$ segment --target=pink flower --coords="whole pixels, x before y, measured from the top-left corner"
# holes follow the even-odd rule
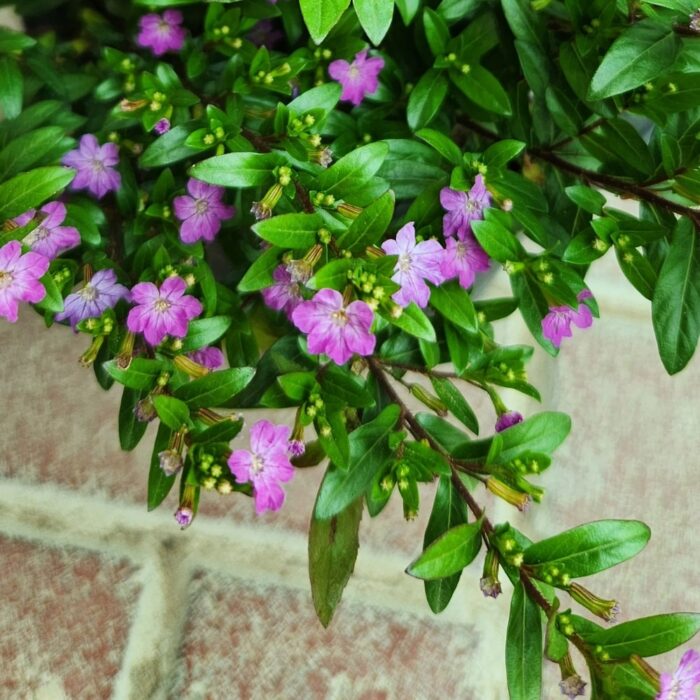
[[[179,52],[183,45],[186,37],[185,29],[180,26],[183,20],[181,12],[174,10],[166,10],[162,16],[155,13],[142,16],[139,22],[140,31],[137,40],[139,46],[151,49],[154,55],[160,56],[169,51]]]
[[[477,272],[481,272],[489,269],[489,259],[487,254],[480,246],[469,230],[457,238],[449,236],[446,241],[446,250],[443,256],[441,271],[445,280],[457,277],[461,286],[466,289],[472,286]]]
[[[437,285],[444,280],[441,270],[444,250],[436,240],[429,240],[416,243],[414,223],[410,221],[398,231],[395,240],[387,240],[382,244],[382,248],[387,254],[399,256],[391,279],[400,285],[401,289],[391,297],[399,305],[405,307],[414,301],[421,309],[427,305],[430,295],[430,291],[425,280]]]
[[[498,417],[495,427],[496,432],[501,432],[523,421],[523,415],[516,411],[507,411]]]
[[[171,126],[169,119],[165,118],[161,118],[154,126],[153,129],[157,135],[161,135],[166,133],[170,130]]]
[[[40,301],[46,296],[46,290],[39,280],[47,271],[50,261],[44,256],[35,252],[21,253],[21,244],[17,241],[11,241],[0,248],[0,315],[13,323],[17,321],[18,315],[19,302],[30,302],[35,303]]]
[[[294,469],[290,461],[288,452],[291,429],[287,426],[273,424],[265,419],[254,424],[250,431],[251,450],[234,450],[227,461],[231,472],[239,483],[252,482],[256,511],[259,515],[268,510],[279,510],[284,502],[285,494],[279,483],[293,479]]]
[[[129,299],[129,290],[124,286],[118,283],[115,272],[110,269],[104,269],[96,272],[89,281],[79,291],[69,294],[65,299],[63,311],[57,314],[55,318],[58,322],[69,318],[71,326],[75,329],[78,323],[86,319],[99,317],[106,309],[114,307],[120,299]]]
[[[280,265],[273,271],[273,278],[276,282],[272,286],[262,290],[263,300],[267,306],[278,311],[283,311],[291,321],[292,313],[303,300],[301,293],[301,286],[298,280],[296,280],[286,265]]]
[[[592,313],[586,304],[581,303],[576,310],[566,306],[560,306],[550,307],[549,312],[542,320],[541,324],[543,336],[551,341],[554,346],[559,348],[564,337],[572,337],[571,324],[583,329],[591,326],[593,321]],[[589,290],[585,289],[576,296],[580,302],[593,296]]]
[[[121,175],[114,167],[119,163],[118,149],[117,144],[107,143],[101,146],[94,134],[84,134],[80,140],[78,148],[67,153],[63,158],[63,164],[76,169],[77,173],[71,184],[71,189],[76,190],[86,189],[99,199],[109,192],[118,190],[121,184]]]
[[[370,331],[374,314],[370,307],[364,301],[354,301],[346,306],[342,296],[338,291],[330,289],[321,289],[312,300],[300,303],[292,314],[292,322],[303,332],[308,333],[308,351],[312,354],[324,353],[339,365],[344,363],[356,353],[362,356],[369,355],[375,350],[376,338]]]
[[[199,364],[211,370],[216,370],[224,364],[224,356],[222,351],[217,347],[210,346],[212,347],[204,347],[192,352],[188,353],[188,357]]]
[[[23,239],[23,243],[28,246],[34,251],[52,260],[62,253],[80,244],[80,234],[74,227],[67,227],[61,226],[66,216],[66,208],[64,204],[56,201],[45,205],[39,210],[45,215],[37,226]],[[37,210],[32,209],[15,218],[14,222],[19,226],[23,226],[34,218]]]
[[[660,692],[656,695],[656,700],[696,700],[695,687],[700,684],[700,654],[694,650],[689,650],[683,656],[676,671],[672,674],[664,673],[660,674]]]
[[[146,341],[154,346],[162,342],[166,335],[181,338],[187,334],[188,322],[202,313],[202,306],[199,300],[185,293],[187,286],[184,280],[176,275],[166,279],[159,288],[154,283],[144,282],[136,284],[131,291],[132,299],[137,305],[130,310],[127,319],[127,328],[133,332],[143,332]]]
[[[484,209],[490,206],[491,198],[485,186],[483,175],[477,175],[473,186],[468,193],[447,188],[443,188],[440,193],[440,201],[442,206],[447,212],[443,218],[443,232],[445,236],[455,235],[462,236],[471,231],[470,222],[482,219]]]
[[[354,61],[350,63],[344,60],[336,60],[330,63],[328,69],[330,77],[340,83],[343,88],[340,100],[350,101],[355,106],[360,104],[366,95],[375,93],[378,88],[378,76],[384,65],[384,60],[380,57],[367,58],[367,49],[356,54]]]
[[[173,200],[175,214],[182,222],[180,229],[180,239],[186,243],[193,243],[201,239],[212,242],[221,228],[221,222],[232,218],[235,213],[235,209],[222,203],[221,200],[225,192],[223,188],[207,184],[191,177],[187,184],[188,195],[178,196]]]

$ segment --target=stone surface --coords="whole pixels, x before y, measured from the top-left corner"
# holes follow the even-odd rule
[[[108,559],[75,549],[54,550],[17,540],[0,537],[0,559],[3,563],[3,574],[0,578],[0,622],[3,632],[0,642],[2,669],[0,673],[0,698],[46,697],[55,699],[108,698],[121,664],[139,586],[134,576],[135,570],[128,562]]]

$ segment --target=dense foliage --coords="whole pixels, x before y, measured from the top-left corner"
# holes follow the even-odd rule
[[[436,614],[447,607],[464,568],[483,554],[482,592],[498,597],[502,575],[514,584],[505,659],[509,692],[513,700],[540,698],[542,657],[561,665],[563,693],[573,698],[585,690],[568,649],[573,645],[585,660],[593,698],[673,698],[673,684],[700,681],[700,659],[689,651],[675,675],[658,675],[644,659],[682,645],[700,629],[700,615],[666,614],[612,625],[618,603],[600,598],[577,582],[635,556],[651,534],[642,522],[607,520],[586,524],[535,543],[507,523],[492,524],[479,501],[485,490],[522,510],[544,495],[536,481],[570,430],[569,417],[550,411],[524,418],[506,406],[497,391],[504,386],[540,398],[524,368],[534,348],[499,345],[491,322],[518,312],[541,348],[554,355],[593,322],[599,311],[585,273],[603,255],[615,255],[626,278],[650,302],[661,361],[670,374],[682,370],[694,353],[700,333],[700,48],[700,15],[692,0],[358,0],[234,0],[219,3],[190,0],[21,0],[26,34],[0,28],[0,314],[15,322],[20,302],[31,302],[49,326],[64,322],[91,341],[82,359],[104,389],[123,384],[118,436],[125,451],[138,445],[151,419],[160,422],[148,475],[147,506],[155,509],[179,481],[178,524],[189,526],[203,498],[253,496],[258,512],[279,509],[295,469],[328,463],[310,522],[310,583],[319,620],[328,625],[354,567],[362,511],[376,518],[391,498],[401,498],[407,519],[419,512],[422,482],[437,482],[423,552],[406,570],[424,582],[428,604]],[[231,448],[251,407],[297,408],[293,426],[260,421],[246,427],[250,449]],[[488,268],[509,278],[513,297],[472,300],[471,288]],[[486,393],[494,405],[493,427],[480,425],[463,391],[466,385]],[[640,202],[638,217],[609,206],[601,189]],[[571,611],[581,606],[607,623],[602,626]]]

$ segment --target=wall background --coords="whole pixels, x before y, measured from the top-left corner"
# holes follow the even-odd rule
[[[257,518],[248,499],[205,494],[195,526],[181,533],[171,517],[177,503],[171,498],[155,513],[145,513],[145,486],[153,429],[133,453],[120,452],[116,428],[120,389],[105,393],[76,361],[88,342],[63,327],[47,332],[41,319],[25,307],[16,326],[0,322],[0,560],[4,563],[0,586],[0,699],[78,700],[98,698],[285,699],[374,700],[452,698],[499,700],[507,697],[503,675],[503,651],[510,590],[497,600],[485,600],[478,589],[480,559],[467,569],[449,609],[435,618],[423,598],[422,584],[402,572],[419,551],[434,488],[425,487],[419,519],[405,524],[398,497],[374,522],[364,515],[357,569],[329,631],[316,622],[308,589],[305,533],[322,470],[300,470],[289,487],[283,511]],[[524,515],[479,493],[494,521],[510,520],[535,540],[596,518],[640,518],[653,527],[650,545],[635,559],[595,578],[596,592],[622,601],[620,621],[663,611],[700,610],[698,543],[691,524],[696,523],[700,445],[700,357],[680,375],[669,379],[658,360],[648,303],[629,287],[609,255],[593,269],[588,281],[600,304],[602,318],[567,342],[556,362],[537,349],[530,370],[533,383],[543,391],[543,406],[514,395],[510,404],[526,413],[547,408],[571,413],[574,431],[541,481],[552,496]],[[532,343],[518,316],[500,324],[499,341]],[[557,667],[545,665],[545,699],[559,698]],[[506,275],[497,273],[485,283],[485,295],[508,294]],[[493,419],[480,397],[472,395],[486,432]],[[658,658],[657,668],[672,670],[684,649]]]

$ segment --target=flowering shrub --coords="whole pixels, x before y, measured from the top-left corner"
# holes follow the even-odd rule
[[[578,581],[625,561],[643,549],[651,533],[641,521],[594,521],[536,543],[507,523],[492,523],[480,499],[499,498],[522,511],[544,495],[536,481],[570,430],[569,417],[548,411],[525,417],[503,404],[500,386],[540,398],[524,370],[533,348],[499,345],[492,322],[518,312],[541,348],[554,356],[594,322],[599,310],[585,273],[600,257],[614,254],[630,284],[649,300],[661,359],[670,374],[689,363],[700,334],[700,141],[700,16],[691,0],[357,0],[231,0],[222,3],[191,0],[22,0],[27,34],[0,29],[0,316],[13,323],[27,302],[51,325],[64,323],[91,340],[81,359],[104,389],[123,385],[118,437],[125,451],[137,446],[151,420],[159,422],[148,478],[148,509],[156,508],[179,480],[178,525],[190,526],[203,496],[253,497],[257,513],[281,508],[295,469],[328,463],[310,522],[309,566],[314,605],[327,626],[354,566],[362,511],[376,518],[391,498],[401,498],[407,519],[432,506],[422,554],[406,568],[424,583],[428,605],[437,613],[446,608],[464,569],[483,553],[482,592],[497,598],[504,575],[514,584],[505,661],[511,699],[540,698],[542,658],[560,664],[563,694],[613,698],[691,698],[700,677],[698,655],[688,651],[674,674],[658,674],[644,659],[685,644],[700,628],[698,614],[664,614],[610,626],[619,608]],[[513,297],[473,299],[472,288],[486,272],[509,277]],[[297,409],[293,425],[246,421],[252,407]],[[481,426],[463,391],[466,386],[485,392],[494,407],[493,421]],[[609,206],[600,189],[640,202],[638,217]],[[433,504],[422,505],[419,483],[436,482]],[[573,645],[589,666],[586,683],[568,651]],[[242,430],[251,438],[249,451],[230,444]],[[582,607],[606,624],[578,615]]]

